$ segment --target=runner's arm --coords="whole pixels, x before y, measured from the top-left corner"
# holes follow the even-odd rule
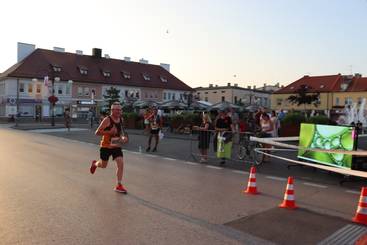
[[[104,118],[103,120],[95,132],[95,135],[101,136],[104,135],[112,135],[116,133],[116,131],[115,127],[112,127],[111,130],[107,131],[104,130],[110,125],[110,122],[111,124],[109,117]]]

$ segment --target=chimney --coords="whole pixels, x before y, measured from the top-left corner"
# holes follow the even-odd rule
[[[61,53],[65,52],[65,49],[60,47],[53,47],[53,50],[57,52],[63,52]]]
[[[146,60],[143,58],[138,61],[143,64],[148,64],[148,60]]]
[[[231,85],[231,83],[226,83],[228,84],[226,85],[230,87]]]
[[[256,85],[253,85],[253,89],[255,90],[256,89]]]
[[[218,87],[218,85],[215,85],[215,87]]]
[[[161,68],[162,67],[169,72],[170,72],[170,64],[162,63],[160,63]]]
[[[92,51],[92,56],[96,58],[101,58],[102,53],[102,49],[97,48],[93,48]]]
[[[251,86],[247,86],[247,89],[251,89]]]
[[[104,57],[104,58],[109,59],[110,58],[109,54],[105,54]]]
[[[238,84],[236,83],[235,82],[234,87],[238,87]]]
[[[361,78],[362,76],[363,75],[359,73],[355,73],[354,77],[355,75],[355,78]]]
[[[76,54],[81,55],[83,55],[83,51],[81,50],[76,50]]]
[[[267,85],[265,82],[263,85],[264,89]]]
[[[29,55],[34,51],[36,46],[33,44],[24,43],[18,42],[17,45],[17,62],[21,61],[22,60]]]
[[[131,60],[131,58],[129,57],[124,57],[124,61],[130,62]]]
[[[209,88],[212,88],[213,86],[213,84],[209,84]]]
[[[277,84],[276,82],[276,86],[278,89],[280,85],[279,81]]]

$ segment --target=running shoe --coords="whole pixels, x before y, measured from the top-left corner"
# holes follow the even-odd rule
[[[115,188],[113,189],[117,192],[118,192],[122,193],[127,194],[127,191],[122,184],[117,184]]]
[[[98,161],[94,160],[93,160],[91,165],[90,168],[90,173],[93,174],[94,174],[96,169],[97,169],[97,166],[94,164]]]

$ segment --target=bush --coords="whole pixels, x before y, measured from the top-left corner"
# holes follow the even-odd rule
[[[306,120],[305,116],[300,113],[288,113],[281,122],[282,125],[287,125],[294,124],[298,125],[304,122],[306,122]]]
[[[317,115],[319,116],[315,116],[307,119],[307,123],[320,124],[332,124],[332,122],[327,116],[323,115]]]

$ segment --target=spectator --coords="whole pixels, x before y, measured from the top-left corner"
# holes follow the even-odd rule
[[[204,112],[202,116],[202,121],[200,126],[193,126],[194,130],[199,130],[199,134],[198,137],[199,143],[198,147],[200,151],[201,155],[200,163],[201,162],[202,163],[207,162],[208,158],[208,151],[210,143],[210,136],[211,132],[209,131],[207,131],[211,129],[211,120],[208,114],[204,114]]]
[[[233,127],[231,118],[230,118],[224,110],[223,110],[219,112],[219,117],[216,122],[215,128],[216,132],[216,137],[215,135],[214,141],[217,141],[216,149],[217,151],[217,157],[222,159],[221,160],[220,164],[225,164],[225,159],[230,159],[231,157],[232,143],[232,127]]]
[[[65,108],[64,115],[65,127],[67,128],[68,132],[70,132],[71,126],[71,119],[70,110],[68,107],[66,110]]]

